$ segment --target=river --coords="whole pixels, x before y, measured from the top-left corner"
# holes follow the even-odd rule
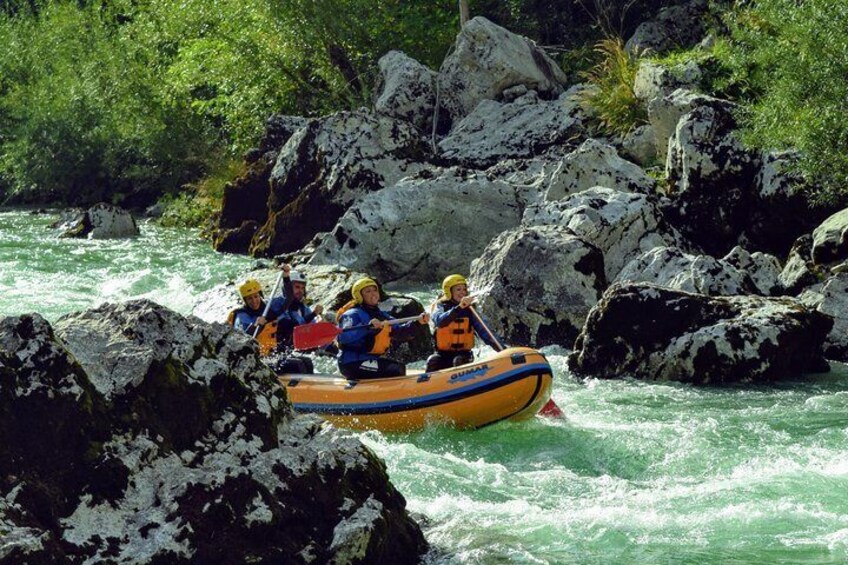
[[[422,523],[433,550],[427,557],[428,563],[843,563],[848,561],[848,366],[835,363],[830,374],[805,376],[774,386],[699,388],[686,385],[622,380],[576,379],[567,372],[563,348],[544,349],[555,370],[554,398],[567,415],[565,420],[536,419],[521,423],[504,423],[471,433],[437,429],[408,435],[359,434],[385,461],[392,479]],[[36,311],[53,321],[63,314],[105,302],[147,297],[182,313],[190,312],[199,294],[227,280],[235,280],[255,262],[248,258],[215,253],[190,230],[167,229],[143,222],[139,238],[114,241],[58,240],[46,226],[56,217],[8,210],[0,213],[0,317]]]

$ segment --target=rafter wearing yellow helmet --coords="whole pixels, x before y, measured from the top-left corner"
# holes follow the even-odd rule
[[[356,379],[401,376],[406,374],[406,368],[404,364],[383,356],[388,350],[393,341],[407,341],[415,337],[415,321],[394,325],[384,323],[394,319],[391,315],[379,309],[380,293],[379,286],[374,279],[367,277],[356,280],[351,287],[352,302],[340,309],[338,323],[343,332],[337,338],[340,350],[339,361],[339,368],[342,374],[350,379]],[[426,325],[430,318],[423,313],[418,322]]]
[[[460,274],[453,274],[446,277],[442,283],[443,294],[434,306],[432,316],[435,327],[434,341],[436,351],[427,360],[426,370],[430,372],[470,363],[474,360],[473,349],[475,342],[475,333],[489,345],[498,349],[487,332],[470,310],[476,298],[468,294],[467,278]]]

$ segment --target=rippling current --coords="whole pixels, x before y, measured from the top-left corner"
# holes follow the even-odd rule
[[[544,349],[555,370],[554,398],[567,415],[565,420],[536,419],[521,423],[504,423],[471,433],[436,429],[408,435],[359,434],[386,462],[391,478],[418,517],[433,548],[428,563],[848,563],[848,366],[834,363],[830,374],[806,376],[775,386],[712,388],[622,380],[575,379],[565,367],[565,349]],[[200,293],[224,281],[235,279],[253,263],[248,258],[215,254],[191,232],[143,224],[140,238],[117,241],[57,240],[46,226],[56,217],[0,211],[0,316],[37,311],[49,319],[103,302],[145,297],[187,314]]]

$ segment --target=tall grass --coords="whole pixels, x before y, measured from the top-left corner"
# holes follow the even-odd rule
[[[636,97],[634,91],[634,83],[639,61],[624,49],[624,44],[620,38],[609,38],[596,43],[595,50],[598,60],[597,64],[582,75],[596,90],[588,96],[588,102],[596,111],[601,124],[611,133],[621,135],[627,134],[636,127],[647,122],[647,112],[644,106]]]

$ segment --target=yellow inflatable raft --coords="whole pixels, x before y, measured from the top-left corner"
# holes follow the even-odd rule
[[[552,370],[545,357],[536,350],[528,348],[510,348],[474,363],[431,373],[417,372],[401,377],[355,381],[332,375],[310,375],[288,374],[278,377],[297,412],[318,414],[338,426],[360,430],[375,429],[387,432],[405,432],[419,430],[429,425],[446,425],[462,429],[475,429],[504,420],[522,420],[534,416],[550,398],[552,382]]]

